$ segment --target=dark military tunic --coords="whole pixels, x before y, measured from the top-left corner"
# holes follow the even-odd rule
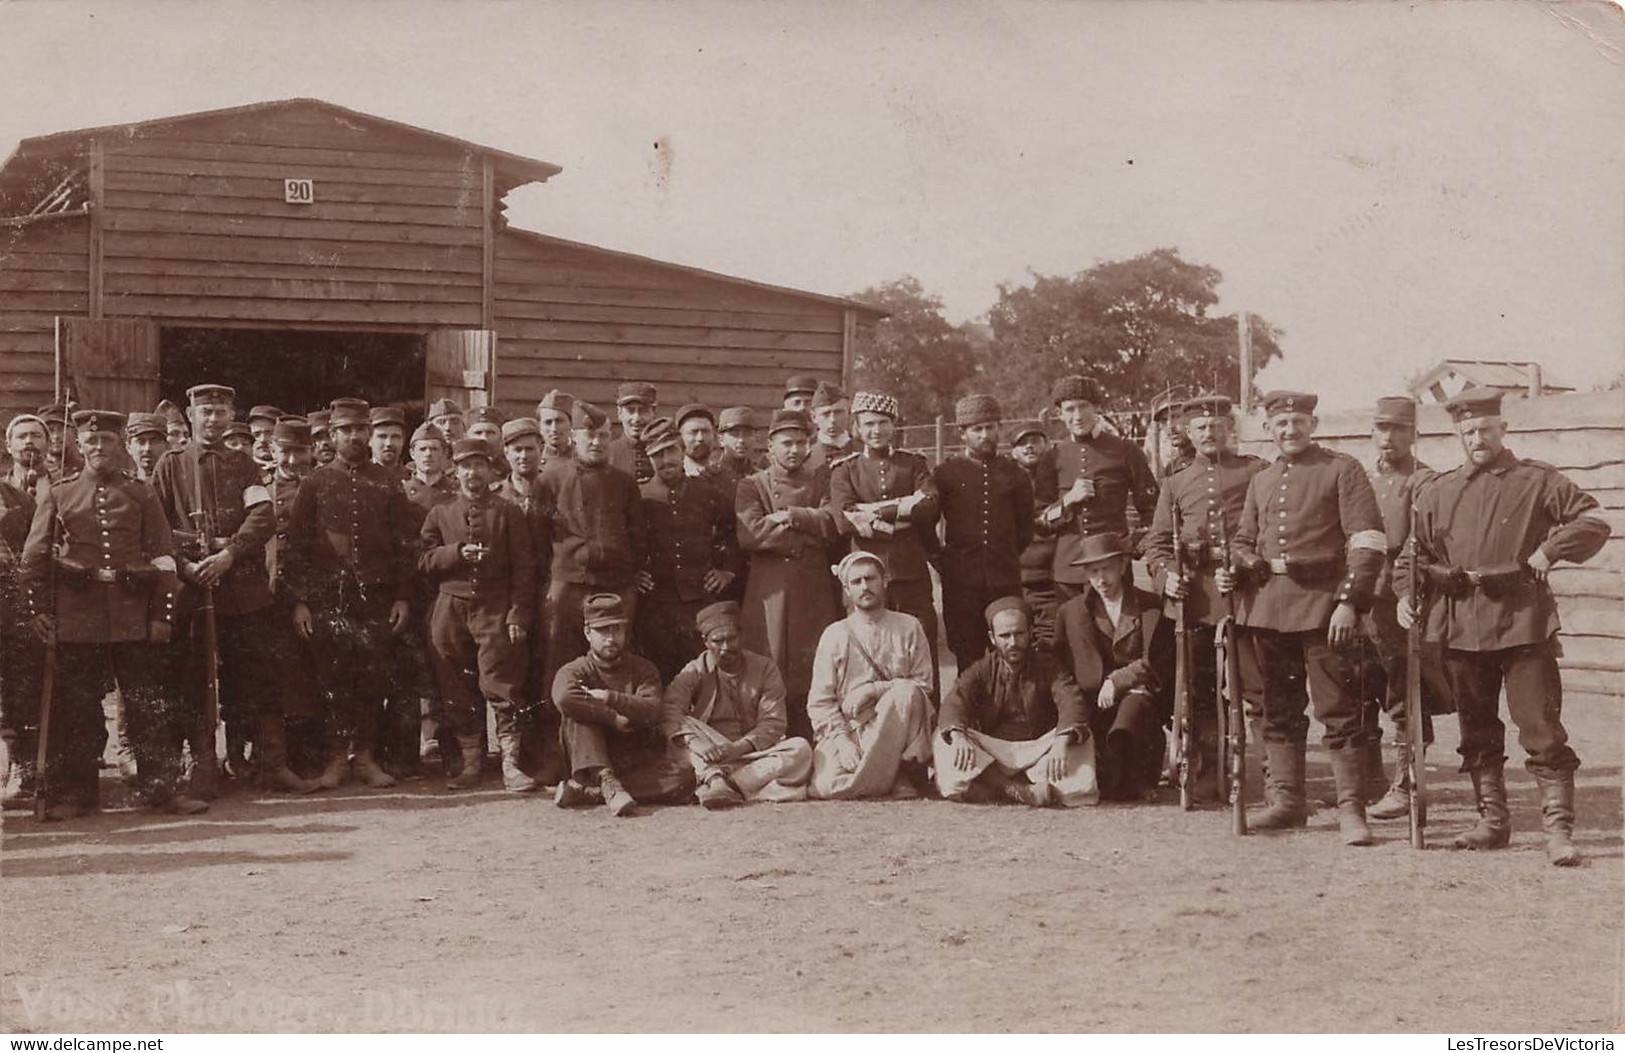
[[[1128,507],[1132,503],[1142,525],[1151,519],[1158,492],[1157,482],[1141,449],[1129,441],[1106,432],[1080,439],[1062,439],[1044,451],[1034,472],[1035,497],[1046,507],[1043,518],[1047,526],[1056,532],[1058,541],[1053,564],[1053,580],[1067,585],[1080,586],[1088,582],[1082,568],[1073,566],[1082,537],[1103,532],[1129,534]],[[1070,509],[1063,509],[1062,498],[1079,477],[1094,480],[1095,496]]]
[[[216,613],[223,617],[254,613],[271,605],[271,592],[263,558],[265,545],[276,532],[275,514],[260,470],[247,453],[220,446],[208,447],[193,439],[183,450],[166,452],[156,464],[151,483],[186,559],[193,563],[224,549],[233,551],[234,565],[213,588]],[[212,537],[201,536],[205,516],[211,518]]]
[[[641,440],[633,440],[623,434],[615,438],[610,444],[608,457],[610,466],[617,468],[631,476],[640,485],[655,476],[654,468]]]
[[[40,685],[39,674],[43,650],[40,642],[27,626],[29,611],[20,575],[22,556],[36,506],[33,495],[0,479],[0,731],[17,736],[14,748],[29,762],[33,756],[33,747],[23,733],[37,724]]]
[[[949,456],[933,471],[944,532],[944,548],[939,567],[943,583],[943,617],[948,645],[962,669],[967,667],[987,650],[987,638],[983,610],[992,599],[1021,593],[1020,557],[1034,535],[1034,489],[1030,475],[1009,457],[997,454],[986,460],[964,455]]]
[[[655,586],[641,598],[636,631],[639,652],[656,664],[664,681],[669,681],[704,648],[693,619],[701,608],[719,598],[704,587],[705,575],[712,569],[738,575],[745,559],[739,548],[734,507],[735,492],[720,489],[725,476],[708,472],[700,476],[683,476],[675,486],[669,486],[657,476],[640,487],[649,538],[648,570]]]
[[[1232,554],[1227,547],[1236,537],[1250,482],[1268,463],[1254,456],[1226,452],[1213,459],[1199,453],[1185,468],[1164,480],[1145,543],[1145,562],[1160,595],[1167,575],[1173,571],[1175,509],[1180,519],[1181,563],[1190,583],[1184,609],[1188,623],[1215,626],[1228,612],[1227,603],[1213,582],[1213,571],[1230,563]]]

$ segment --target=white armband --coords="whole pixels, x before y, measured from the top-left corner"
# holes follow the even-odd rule
[[[157,569],[163,572],[172,574],[177,573],[177,567],[175,559],[169,555],[162,555],[151,560],[151,565]]]
[[[258,505],[270,503],[272,499],[270,493],[264,485],[251,485],[242,492],[242,502],[245,509],[252,508]]]
[[[1386,555],[1387,551],[1387,536],[1383,530],[1364,530],[1356,532],[1349,540],[1348,544],[1349,550],[1362,549],[1371,550]]]

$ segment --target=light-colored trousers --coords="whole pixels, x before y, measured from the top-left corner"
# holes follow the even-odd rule
[[[1065,753],[1062,778],[1052,783],[1047,779],[1041,765],[1055,736],[1053,731],[1031,741],[1008,741],[965,728],[962,732],[974,749],[975,760],[971,771],[961,771],[953,764],[956,747],[933,735],[935,778],[939,790],[945,799],[961,799],[975,780],[991,769],[1006,776],[1024,776],[1032,782],[1036,797],[1066,808],[1097,804],[1099,799],[1093,737],[1070,743]]]
[[[888,795],[897,779],[900,763],[905,760],[927,765],[931,758],[930,732],[933,711],[928,695],[910,680],[893,683],[878,699],[872,710],[851,722],[858,733],[859,761],[854,769],[843,766],[836,751],[841,736],[827,737],[814,748],[810,795],[817,799],[848,799]]]
[[[700,783],[718,774],[725,776],[747,801],[780,803],[807,799],[807,783],[812,771],[813,750],[804,738],[788,738],[764,750],[751,752],[734,761],[721,764],[709,764],[700,755],[706,747],[728,744],[731,740],[694,716],[686,716],[680,733],[690,736],[681,746]]]

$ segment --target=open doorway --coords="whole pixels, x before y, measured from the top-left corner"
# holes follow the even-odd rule
[[[422,418],[425,383],[425,342],[422,333],[275,330],[220,328],[163,327],[160,340],[160,395],[184,406],[186,390],[195,384],[209,382],[229,385],[237,391],[237,405],[244,411],[256,404],[271,404],[293,414],[325,408],[335,398],[350,396],[362,398],[374,405],[393,404],[404,408],[410,421]]]

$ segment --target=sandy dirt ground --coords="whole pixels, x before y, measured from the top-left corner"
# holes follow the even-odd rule
[[[1318,814],[1307,831],[1233,839],[1220,812],[1183,813],[1170,804],[1101,807],[1072,813],[933,802],[761,805],[723,814],[671,807],[626,820],[501,793],[493,774],[482,792],[452,796],[428,778],[382,794],[353,789],[307,798],[228,797],[204,816],[183,821],[120,808],[68,826],[39,826],[25,813],[6,813],[0,854],[0,1028],[9,1031],[879,1030],[1316,1031],[1615,1031],[1621,1026],[1622,876],[1621,766],[1625,732],[1617,702],[1574,700],[1565,715],[1585,764],[1579,778],[1581,870],[1558,870],[1545,864],[1533,782],[1519,766],[1510,772],[1516,834],[1510,850],[1486,854],[1411,850],[1403,822],[1379,824],[1380,844],[1365,850],[1339,846],[1331,813]],[[1430,768],[1436,791],[1430,834],[1439,845],[1470,822],[1469,782],[1454,771],[1454,721],[1445,719]],[[1329,793],[1329,769],[1311,754],[1311,792]],[[104,798],[123,801],[113,773],[105,773]]]

